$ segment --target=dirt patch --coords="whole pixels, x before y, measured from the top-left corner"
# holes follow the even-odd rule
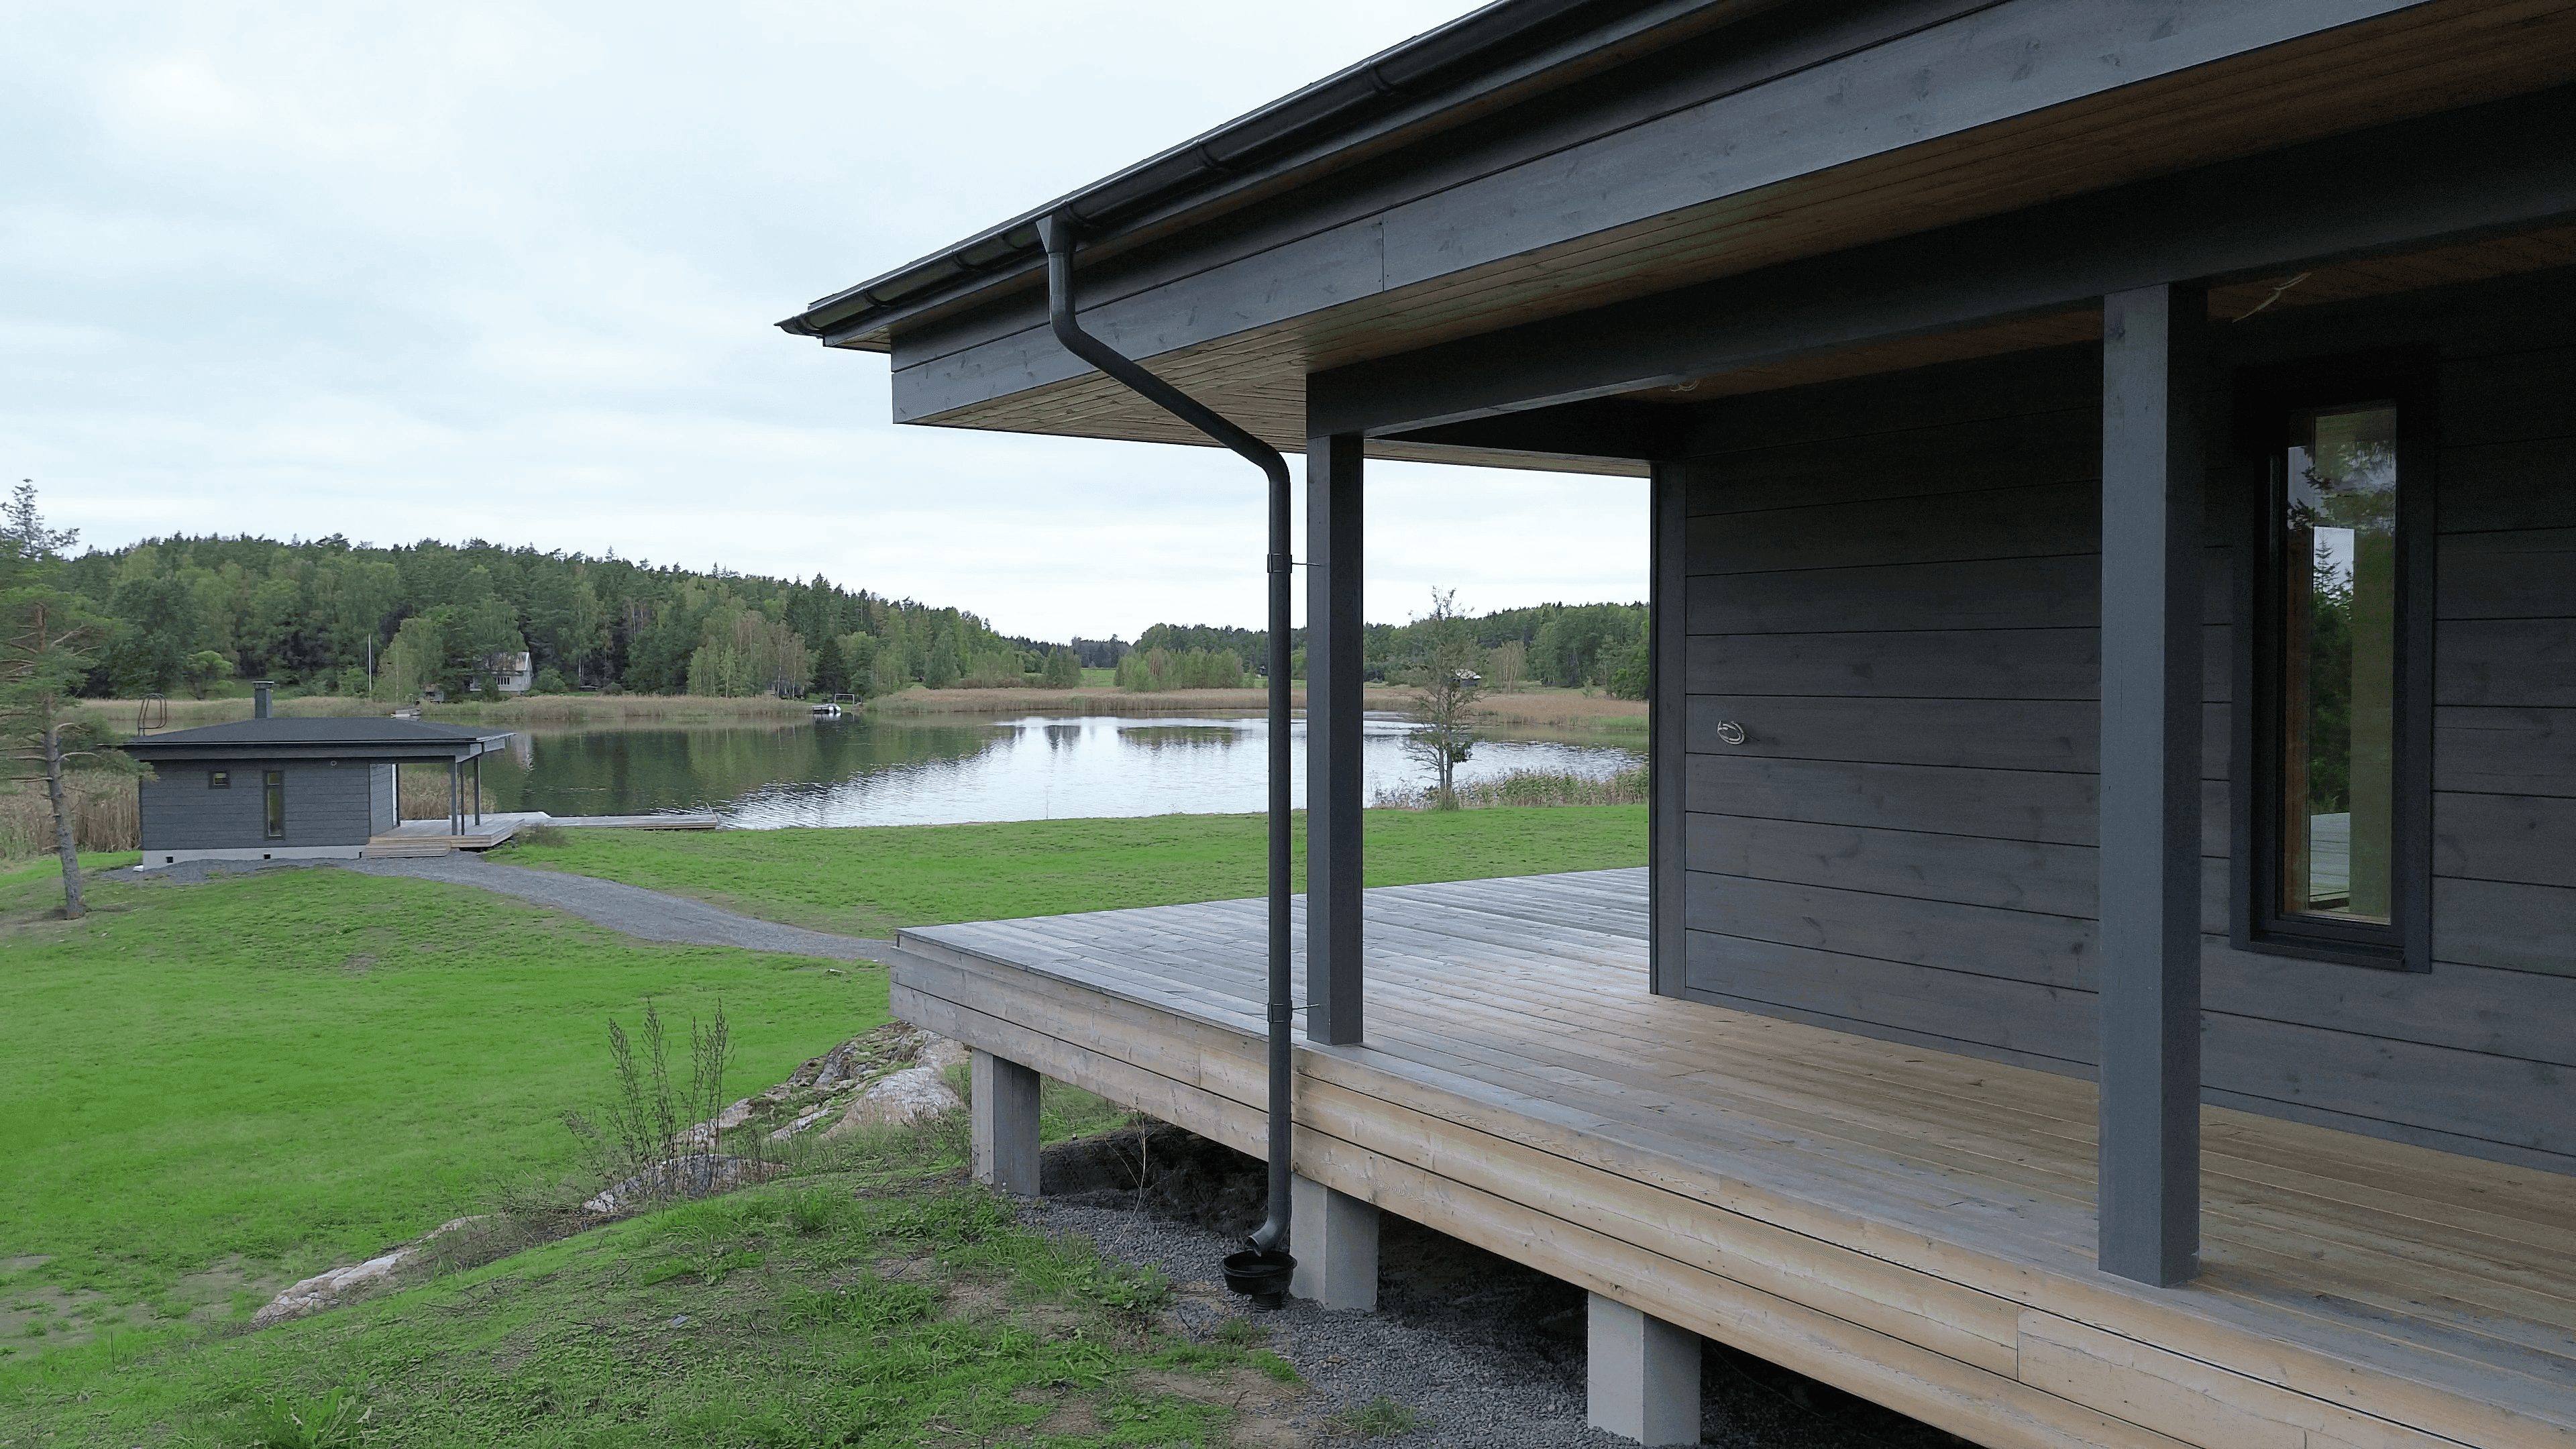
[[[13,1288],[0,1298],[0,1353],[16,1356],[91,1342],[100,1327],[123,1321],[124,1314],[109,1312],[105,1295],[75,1289],[33,1284]]]
[[[1132,1206],[1149,1213],[1182,1219],[1233,1236],[1249,1231],[1264,1219],[1267,1171],[1259,1160],[1171,1124],[1156,1123],[1079,1139],[1047,1149],[1041,1156],[1041,1190],[1043,1197],[1072,1199],[1100,1206]]]
[[[1091,1403],[1079,1398],[1063,1402],[1037,1426],[1041,1434],[1075,1437],[1097,1436],[1103,1432],[1103,1427]]]

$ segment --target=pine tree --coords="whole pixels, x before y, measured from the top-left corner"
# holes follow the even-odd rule
[[[851,686],[850,673],[837,635],[826,633],[814,661],[815,690],[830,697],[850,692]]]
[[[0,514],[0,735],[16,779],[44,781],[53,819],[64,884],[66,918],[78,919],[85,912],[68,776],[74,771],[131,772],[135,767],[100,725],[79,714],[70,697],[96,662],[90,652],[109,638],[109,625],[88,611],[82,599],[56,586],[61,564],[59,550],[76,540],[74,531],[48,529],[38,512],[33,485],[22,482]]]
[[[924,668],[923,681],[929,689],[943,689],[954,685],[960,676],[961,668],[955,634],[943,630],[932,647]]]

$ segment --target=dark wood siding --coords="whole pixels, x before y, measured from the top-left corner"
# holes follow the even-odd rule
[[[287,848],[364,844],[376,832],[378,776],[392,767],[350,762],[333,765],[316,759],[279,762],[164,762],[140,788],[141,843],[144,851]],[[285,775],[286,832],[283,839],[271,840],[264,833],[262,773],[273,768]],[[206,776],[211,769],[230,770],[232,783],[227,790],[208,789]]]
[[[2094,1061],[2098,671],[2098,367],[2090,349],[2069,349],[1709,404],[1693,458],[1670,467],[1687,480],[1688,997],[2086,1076]],[[2268,360],[2368,346],[2441,345],[2432,971],[2407,973],[2239,951],[2230,942],[2230,709],[2236,519],[2259,471],[2214,443],[2205,617],[2206,1095],[2215,1102],[2573,1173],[2576,1166],[2576,729],[2576,371],[2564,285],[2513,282],[2449,298],[2279,320],[2235,350]],[[1729,748],[1714,733],[1729,718],[1751,735]]]

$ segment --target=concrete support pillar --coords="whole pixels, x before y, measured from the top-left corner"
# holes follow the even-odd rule
[[[971,1161],[974,1180],[1017,1195],[1032,1197],[1039,1195],[1040,1139],[1039,1074],[1032,1068],[975,1049],[971,1061]]]
[[[1696,1445],[1699,1441],[1701,1343],[1695,1334],[1598,1294],[1589,1295],[1587,1371],[1587,1423],[1593,1428],[1649,1446]]]
[[[1297,1263],[1289,1291],[1292,1296],[1311,1300],[1332,1311],[1371,1311],[1377,1306],[1379,1211],[1374,1205],[1301,1176],[1292,1177],[1293,1250]]]

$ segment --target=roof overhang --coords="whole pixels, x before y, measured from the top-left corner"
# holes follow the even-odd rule
[[[133,758],[152,764],[207,761],[246,762],[258,761],[289,762],[325,760],[354,764],[466,761],[503,750],[513,735],[507,732],[448,742],[339,742],[323,741],[201,742],[140,738],[124,742],[120,747]]]
[[[1999,226],[2054,204],[2415,117],[2564,85],[2576,78],[2576,8],[2537,0],[2213,0],[2150,8],[2118,0],[1892,0],[1834,7],[1495,5],[1457,24],[1548,16],[1568,30],[1504,67],[1454,61],[1439,101],[1414,97],[1409,116],[1322,103],[1458,27],[1444,27],[1234,124],[1321,108],[1267,168],[1155,193],[1138,178],[1175,173],[1185,146],[1028,215],[1069,205],[1090,220],[1082,256],[1085,327],[1286,451],[1304,447],[1311,377],[1472,350],[1475,338],[1837,255],[1881,251],[1902,280],[1904,240],[1991,219]],[[1009,243],[1026,216],[979,236],[976,266],[935,281],[918,263],[831,302],[860,309],[815,325],[830,345],[891,349],[896,420],[944,426],[1189,443],[1202,442],[1062,351],[1047,332],[1038,275]],[[1636,463],[1401,438],[1393,427],[1371,437],[1371,455],[1633,473]],[[1777,355],[1731,359],[1744,369],[1770,367],[1815,349],[1807,338]],[[1226,127],[1191,144],[1228,161]],[[1689,367],[1665,379],[1615,378],[1625,388],[1701,378]],[[1980,325],[2046,314],[2040,302]]]
[[[1042,284],[1044,257],[1034,224],[1043,216],[1070,215],[1092,249],[1107,255],[1181,231],[1395,147],[1416,143],[1495,109],[1606,69],[1627,58],[1772,7],[1783,0],[1498,0],[1115,173],[877,277],[818,299],[777,326],[847,350],[890,351],[896,326],[941,314],[993,290]]]

